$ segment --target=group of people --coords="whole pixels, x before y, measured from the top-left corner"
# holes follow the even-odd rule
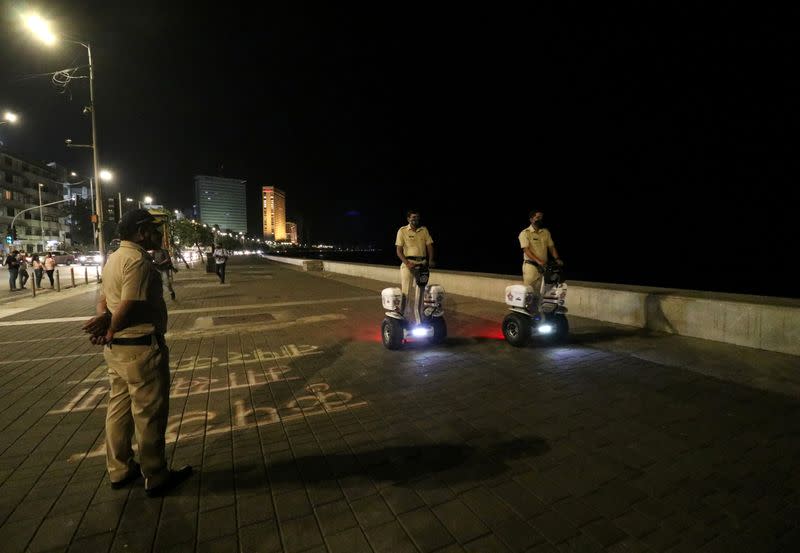
[[[169,350],[164,337],[167,326],[167,311],[162,286],[169,286],[171,297],[175,297],[169,281],[169,272],[175,270],[166,251],[161,249],[162,237],[159,223],[147,210],[137,209],[124,214],[119,223],[120,247],[110,255],[103,274],[102,289],[96,308],[96,315],[83,326],[93,344],[102,345],[111,385],[106,418],[106,465],[112,489],[121,489],[143,476],[146,495],[153,497],[163,495],[193,474],[189,465],[175,470],[170,469],[166,457],[165,435],[169,409]],[[421,222],[420,211],[412,210],[407,213],[408,225],[398,229],[395,243],[397,256],[401,261],[400,275],[404,299],[414,283],[413,269],[420,264],[434,265],[433,239]],[[560,265],[561,261],[548,229],[544,228],[542,211],[531,211],[530,225],[518,235],[523,255],[523,281],[537,289],[550,255]],[[214,253],[219,281],[224,284],[228,252],[220,248]],[[139,446],[139,462],[135,460],[131,443],[135,433]]]
[[[405,312],[409,296],[412,292],[419,294],[419,290],[414,285],[414,268],[418,265],[434,266],[433,240],[427,228],[421,225],[421,213],[416,210],[408,210],[407,215],[408,225],[401,227],[397,232],[395,244],[397,257],[401,260],[400,279],[403,301],[402,311]],[[545,227],[543,211],[533,209],[529,214],[530,225],[519,233],[518,240],[523,254],[522,275],[524,284],[533,287],[535,300],[539,296],[545,269],[551,256],[556,264],[560,266],[564,264],[558,253],[549,230]],[[421,298],[411,300],[411,304],[416,305]]]
[[[30,277],[28,270],[29,265],[34,274],[36,288],[41,288],[41,283],[45,273],[48,277],[51,289],[55,286],[53,275],[57,264],[55,259],[51,253],[47,253],[44,259],[40,260],[39,255],[35,253],[32,254],[29,263],[26,253],[16,250],[12,250],[5,258],[3,264],[9,272],[9,286],[11,292],[27,289],[26,284]],[[19,286],[16,285],[19,280]]]

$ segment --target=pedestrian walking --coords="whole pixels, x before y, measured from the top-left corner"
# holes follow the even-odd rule
[[[18,251],[14,250],[9,254],[7,255],[4,264],[7,268],[9,272],[9,285],[12,292],[17,290],[17,286],[16,282],[18,277],[19,270]]]
[[[29,278],[29,274],[27,270],[28,265],[26,255],[24,251],[18,253],[18,272],[20,284],[20,289],[26,289],[25,285]]]
[[[35,285],[37,289],[41,288],[41,282],[43,277],[44,271],[43,265],[40,260],[38,254],[32,254],[31,264],[34,274],[35,281]]]
[[[50,282],[50,287],[54,289],[54,281],[53,274],[55,269],[57,265],[56,261],[51,252],[48,252],[45,258],[43,263],[45,272],[47,275]]]
[[[225,281],[226,263],[229,257],[229,252],[224,248],[220,247],[214,250],[214,257],[216,265],[216,273],[220,280],[220,284],[224,284]]]

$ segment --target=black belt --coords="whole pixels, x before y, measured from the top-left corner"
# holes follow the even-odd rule
[[[406,256],[406,260],[407,259],[415,261],[423,261],[427,259],[427,257],[413,256]]]
[[[541,266],[540,264],[536,262],[531,260],[526,259],[525,258],[524,263],[533,265],[537,267],[537,268],[541,268]]]
[[[151,345],[155,341],[162,344],[164,341],[163,336],[152,334],[142,336],[133,338],[113,338],[110,345]]]

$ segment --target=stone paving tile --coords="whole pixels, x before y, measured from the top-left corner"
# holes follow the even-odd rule
[[[471,542],[464,545],[465,550],[471,553],[506,553],[511,551],[494,535],[486,535]]]
[[[393,486],[380,490],[380,493],[394,514],[397,515],[417,509],[425,504],[413,489],[399,486]]]
[[[283,551],[278,526],[274,520],[270,520],[261,522],[248,526],[239,529],[239,544],[241,553],[277,553]]]
[[[315,512],[324,535],[331,535],[359,525],[352,511],[350,504],[344,500],[341,500],[315,507]]]
[[[294,491],[280,494],[274,496],[275,507],[277,515],[279,521],[283,521],[310,515],[312,512],[312,506],[304,489]]]
[[[99,534],[74,540],[69,548],[68,553],[86,553],[90,552],[95,553],[102,553],[108,551],[110,548],[114,537],[114,533],[108,532],[109,533]],[[159,549],[159,551],[163,551],[165,549]]]
[[[370,543],[375,553],[417,553],[418,551],[412,542],[409,536],[398,521],[394,521],[382,525],[366,529],[365,532]]]
[[[232,506],[210,511],[199,512],[198,529],[198,540],[200,543],[213,540],[225,536],[236,535],[237,529],[235,507]]]
[[[316,520],[312,515],[300,518],[294,519],[281,523],[280,527],[287,552],[291,553],[300,552],[323,543],[323,538],[317,524]]]
[[[355,527],[330,536],[326,538],[328,548],[331,553],[371,553],[372,549],[360,528]]]
[[[212,540],[199,543],[196,549],[197,553],[230,553],[238,550],[238,540],[236,535],[217,538]]]
[[[69,545],[73,535],[75,533],[81,513],[73,513],[69,514],[46,518],[42,523],[28,547],[31,552],[47,551],[52,549],[61,548],[65,548]]]
[[[438,521],[430,510],[426,508],[422,508],[417,510],[402,514],[398,518],[403,527],[419,550],[424,553],[428,553],[452,543],[454,539],[447,531],[445,527]]]
[[[515,517],[513,517],[493,526],[492,529],[495,535],[506,545],[513,551],[523,551],[528,549],[536,544],[544,541],[544,537],[535,529],[529,524]]]
[[[155,529],[148,527],[143,527],[135,531],[124,533],[116,533],[115,537],[112,543],[111,553],[121,553],[133,551],[150,551],[153,544]]]
[[[480,536],[490,532],[489,528],[481,522],[479,518],[473,514],[465,504],[458,500],[453,500],[447,503],[436,506],[432,510],[441,523],[446,527],[449,532],[459,543],[463,544],[473,540]]]
[[[578,534],[578,530],[574,524],[554,511],[550,510],[543,513],[530,520],[530,524],[548,541],[553,544],[558,544]]]

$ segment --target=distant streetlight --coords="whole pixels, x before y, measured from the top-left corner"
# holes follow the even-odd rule
[[[153,198],[150,196],[145,196],[144,199],[144,204],[147,205],[152,205],[153,201]]]
[[[18,121],[19,117],[15,113],[8,111],[4,111],[2,120],[0,120],[0,124],[14,124]]]
[[[99,235],[99,249],[102,259],[105,260],[105,242],[103,230],[103,218],[101,185],[99,173],[99,157],[97,145],[96,120],[96,112],[94,100],[94,70],[90,43],[71,40],[66,41],[86,47],[88,58],[90,105],[83,111],[91,113],[92,139],[91,147],[93,152],[94,181],[96,186],[96,200]],[[56,35],[50,28],[50,23],[37,14],[30,14],[23,17],[25,24],[35,37],[47,45],[52,47],[57,41]]]
[[[104,169],[100,171],[99,175],[100,179],[104,181],[105,182],[109,182],[113,181],[114,176],[112,172],[108,170]]]

